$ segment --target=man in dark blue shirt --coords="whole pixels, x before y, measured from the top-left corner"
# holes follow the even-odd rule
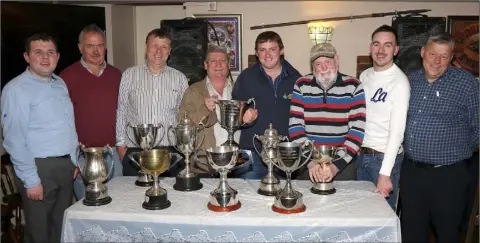
[[[430,37],[420,53],[423,59],[423,68],[410,74],[411,95],[405,133],[405,150],[406,158],[402,166],[400,184],[400,195],[402,203],[402,233],[404,242],[429,242],[428,230],[430,220],[435,228],[437,242],[459,242],[459,230],[466,201],[470,176],[466,168],[468,158],[472,155],[472,151],[479,146],[479,84],[473,75],[464,70],[451,66],[455,42],[449,34],[443,33]]]

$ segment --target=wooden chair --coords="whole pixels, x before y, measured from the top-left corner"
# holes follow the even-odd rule
[[[14,179],[15,173],[14,175],[13,167],[8,154],[2,156],[1,171],[1,187],[3,195],[2,199],[1,212],[2,231],[5,237],[2,236],[2,241],[6,238],[6,242],[10,242],[17,243],[23,242],[22,210],[23,210],[22,200],[20,195],[17,191],[15,186]],[[15,225],[12,224],[12,218],[14,219]]]

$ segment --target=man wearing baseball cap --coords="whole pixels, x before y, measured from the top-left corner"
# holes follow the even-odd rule
[[[334,178],[338,180],[355,180],[356,169],[354,164],[350,163],[359,150],[363,141],[365,124],[365,102],[364,91],[359,80],[339,72],[339,58],[333,45],[325,42],[314,46],[310,52],[310,61],[312,65],[313,74],[306,75],[297,80],[292,94],[289,125],[289,135],[292,141],[302,143],[308,139],[314,142],[315,146],[328,145],[345,148],[344,151],[338,150],[333,162],[326,166],[322,167],[317,163],[309,162],[308,167],[308,176],[305,169],[300,169],[296,176],[297,179],[310,179],[316,182],[329,182]]]

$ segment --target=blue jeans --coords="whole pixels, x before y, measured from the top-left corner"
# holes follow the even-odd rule
[[[111,176],[106,180],[109,180],[115,177],[119,176],[123,176],[123,167],[119,159],[118,153],[116,147],[112,147],[113,151],[113,171],[111,172]],[[80,172],[74,181],[73,186],[74,193],[77,200],[84,198],[85,194],[85,185]],[[110,155],[107,155],[106,157],[107,171],[111,165],[111,161],[112,159]],[[83,156],[82,155],[78,160],[78,164],[83,168],[85,161]],[[108,170],[107,173],[109,173]]]
[[[380,170],[384,156],[384,154],[379,153],[371,154],[367,154],[360,152],[357,156],[357,180],[364,181],[370,181],[377,185]],[[393,188],[391,193],[387,200],[388,203],[395,212],[396,209],[396,205],[398,194],[398,184],[400,176],[401,163],[403,162],[404,153],[396,155],[395,163],[390,176]]]
[[[261,179],[265,176],[266,176],[268,172],[268,168],[261,158],[254,150],[252,151],[253,163],[245,167],[240,168],[232,172],[232,176],[235,178],[250,179]]]

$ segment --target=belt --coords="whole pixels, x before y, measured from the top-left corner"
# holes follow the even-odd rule
[[[49,156],[48,158],[60,159],[65,158],[70,158],[70,155],[68,154],[64,155],[58,156]]]
[[[377,151],[371,148],[366,147],[362,147],[361,150],[363,153],[368,154],[384,154],[384,153]]]
[[[447,165],[440,165],[427,163],[410,159],[411,158],[406,158],[406,161],[408,161],[412,163],[417,167],[419,168],[430,169],[442,168],[451,167],[455,166],[464,162],[464,160],[459,162]]]

